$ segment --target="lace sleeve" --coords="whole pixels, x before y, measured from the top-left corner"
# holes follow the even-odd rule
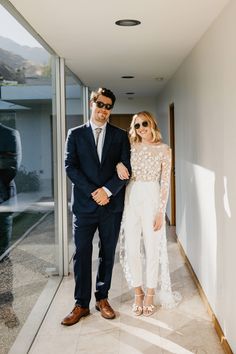
[[[168,199],[169,191],[170,178],[171,164],[171,150],[168,146],[163,152],[163,155],[161,163],[161,167],[160,186],[160,203],[159,212],[163,213],[164,214],[165,212]]]

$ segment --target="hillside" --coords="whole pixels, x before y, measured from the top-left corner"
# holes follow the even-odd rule
[[[0,48],[20,56],[25,59],[32,62],[32,63],[40,65],[45,65],[47,64],[49,60],[49,56],[50,56],[45,49],[36,47],[32,48],[33,47],[19,45],[19,44],[10,39],[0,36]]]
[[[17,82],[21,83],[25,83],[25,78],[24,71],[27,66],[27,62],[25,59],[18,55],[11,53],[0,48],[0,74],[1,80],[19,81]]]
[[[22,57],[21,56],[0,48],[0,76],[1,80],[16,81],[21,84],[26,82],[28,77],[28,79],[32,78],[36,79],[46,75],[47,76],[46,72],[50,74],[50,69],[48,72],[48,66],[46,65],[32,63],[32,62]]]

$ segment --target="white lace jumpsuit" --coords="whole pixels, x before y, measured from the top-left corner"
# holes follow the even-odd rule
[[[158,283],[159,265],[161,261],[160,244],[164,242],[166,248],[165,223],[165,214],[169,191],[169,185],[171,165],[171,150],[166,144],[150,145],[141,144],[134,144],[131,148],[131,156],[132,176],[126,190],[125,205],[123,223],[123,228],[125,240],[125,249],[130,281],[133,287],[143,286],[145,283],[147,288],[156,288]],[[163,225],[161,230],[155,231],[153,229],[155,218],[160,211],[163,216]],[[141,247],[141,237],[143,237],[145,253],[145,281],[143,278]],[[167,253],[165,248],[165,255],[167,258]],[[167,275],[169,282],[169,271]]]

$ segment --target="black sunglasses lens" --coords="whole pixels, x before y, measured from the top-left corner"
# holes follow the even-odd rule
[[[105,104],[103,102],[98,101],[97,100],[96,105],[98,108],[103,108]]]
[[[141,124],[143,127],[148,127],[148,122],[147,121],[143,121]],[[139,123],[136,123],[134,126],[135,129],[139,129],[140,128],[140,124]]]
[[[97,101],[96,104],[97,107],[100,108],[104,108],[108,110],[111,110],[113,106],[109,104],[106,104],[100,101]]]

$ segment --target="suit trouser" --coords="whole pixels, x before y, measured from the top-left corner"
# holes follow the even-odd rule
[[[160,231],[154,231],[153,228],[154,220],[158,210],[159,204],[159,182],[151,182],[131,181],[126,190],[124,227],[125,237],[125,244],[127,255],[127,260],[133,287],[143,286],[145,282],[148,288],[157,288],[159,265],[159,255]],[[145,252],[145,263],[146,283],[143,278],[143,256],[141,253],[141,237],[143,237]]]
[[[95,213],[74,216],[73,221],[73,230],[76,249],[74,256],[74,265],[75,287],[74,297],[77,304],[83,307],[89,307],[91,297],[92,283],[92,262],[93,240],[95,232],[98,228],[99,240],[99,261],[96,282],[96,290],[95,294],[96,300],[106,299],[111,285],[112,272],[114,263],[116,246],[119,234],[122,212],[114,213],[108,212],[105,207],[98,207],[97,212]]]

